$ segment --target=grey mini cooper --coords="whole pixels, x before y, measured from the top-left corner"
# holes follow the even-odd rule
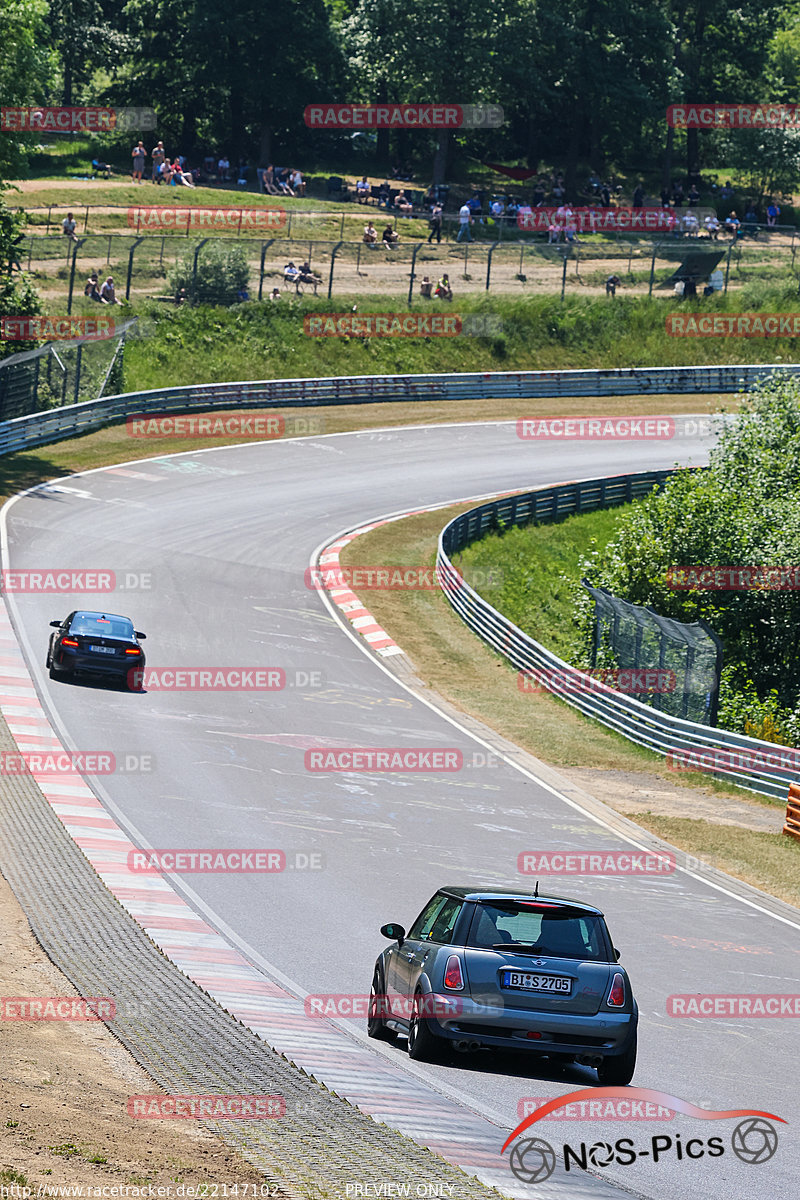
[[[450,886],[439,889],[407,932],[397,923],[384,925],[380,932],[394,942],[377,958],[371,990],[368,1024],[369,1037],[391,1039],[398,1033],[407,1036],[410,1058],[434,1062],[447,1048],[462,1051],[485,1049],[519,1050],[595,1067],[601,1085],[625,1085],[631,1081],[636,1064],[638,1009],[627,974],[620,965],[601,910],[567,898],[503,889],[482,890]]]

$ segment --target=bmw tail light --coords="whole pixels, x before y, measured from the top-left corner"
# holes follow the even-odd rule
[[[126,655],[130,655],[139,656],[143,652],[138,648],[133,649],[126,649],[125,651]]]
[[[79,648],[79,642],[74,639],[66,637],[62,639],[61,644],[63,646],[75,648]]]
[[[614,974],[612,984],[607,999],[608,1006],[613,1007],[623,1007],[625,1002],[625,992],[623,976],[618,972]]]
[[[444,987],[450,990],[454,990],[458,991],[463,990],[464,985],[461,962],[457,955],[451,955],[447,961],[444,977]]]

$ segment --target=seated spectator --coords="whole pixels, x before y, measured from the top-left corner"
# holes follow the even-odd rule
[[[230,163],[228,157],[223,153],[220,157],[217,164],[218,170],[218,175],[221,181],[225,182],[229,181],[230,167]]]
[[[88,298],[97,302],[101,302],[101,296],[99,286],[98,276],[96,271],[89,276],[86,282],[84,289],[84,295]]]
[[[532,201],[533,207],[540,207],[544,205],[545,197],[545,187],[543,181],[539,178],[534,187]]]
[[[495,199],[491,204],[490,210],[493,217],[497,219],[502,217],[504,213],[504,203],[499,199]]]
[[[616,293],[616,288],[620,286],[622,281],[618,275],[612,273],[606,280],[605,287],[606,295],[609,296],[614,297]]]
[[[279,195],[279,190],[275,184],[274,177],[274,168],[271,163],[261,174],[261,178],[263,190],[272,195]]]
[[[398,193],[395,200],[395,207],[404,215],[409,216],[413,211],[413,206],[406,195],[404,189],[401,189]]]
[[[720,223],[715,213],[705,216],[704,224],[707,234],[710,240],[718,240],[720,228]]]
[[[388,207],[391,196],[391,188],[388,181],[384,181],[380,186],[379,191],[379,207]]]
[[[373,245],[377,243],[377,232],[371,220],[370,220],[364,228],[363,242],[369,245]]]
[[[157,182],[160,183],[171,184],[173,177],[172,165],[166,159],[160,166],[158,170],[158,177]]]
[[[735,238],[738,234],[741,224],[741,223],[734,209],[726,219],[724,223],[726,231],[730,233]]]
[[[548,228],[548,244],[554,244],[560,242],[562,230],[560,225],[553,219]]]
[[[106,179],[110,178],[113,173],[111,165],[97,158],[92,158],[92,168],[93,176],[99,174],[103,174]]]
[[[697,287],[694,278],[689,277],[685,280],[684,285],[683,298],[686,299],[697,298]]]
[[[242,303],[249,301],[250,297],[246,285],[244,285],[238,289],[237,296],[237,302]]]
[[[294,192],[290,186],[287,177],[288,173],[286,169],[276,167],[274,174],[274,182],[280,194],[294,196]]]
[[[564,231],[565,240],[568,244],[572,244],[575,242],[577,233],[577,227],[573,216],[571,216],[567,222]]]
[[[382,242],[388,247],[393,247],[399,242],[399,236],[391,225],[387,224],[382,234]]]
[[[772,199],[767,209],[767,226],[770,228],[774,228],[780,213],[780,209]]]
[[[439,279],[435,294],[437,298],[446,300],[452,302],[453,296],[448,274],[443,274],[443,276]]]
[[[758,237],[758,215],[752,202],[748,207],[745,216],[744,224],[742,232],[754,237]]]
[[[278,287],[274,287],[271,292],[269,298],[270,302],[275,302],[281,300],[281,294]]]
[[[291,260],[285,267],[283,272],[284,280],[289,283],[296,283],[301,272]]]
[[[115,304],[119,303],[116,298],[113,277],[109,276],[104,282],[100,290],[100,296],[101,302],[108,304]]]
[[[420,292],[421,296],[428,299],[432,298],[432,292],[433,284],[429,277],[425,275],[422,280],[420,286]]]
[[[688,209],[682,220],[682,224],[683,230],[688,237],[696,237],[699,230],[699,223],[696,214]]]
[[[295,168],[290,171],[289,184],[294,194],[304,197],[306,190],[306,185],[299,169]]]
[[[369,200],[371,193],[371,187],[365,174],[356,184],[356,195],[358,203],[364,203]]]
[[[171,168],[172,175],[171,182],[175,184],[194,188],[195,186],[191,172],[184,170],[180,159],[176,158],[173,162]]]
[[[72,212],[69,212],[62,222],[62,229],[63,235],[73,242],[77,242],[76,223]]]
[[[309,262],[307,261],[300,266],[299,282],[314,286],[315,295],[318,285],[322,282],[322,278],[316,275],[313,271]]]

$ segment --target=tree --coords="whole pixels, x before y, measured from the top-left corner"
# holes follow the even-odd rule
[[[47,0],[0,0],[0,94],[3,104],[8,106],[29,104],[43,94],[53,66],[52,57],[46,45],[45,23],[47,14]],[[24,154],[19,139],[7,134],[0,134],[0,180],[11,177],[19,171],[24,161]]]

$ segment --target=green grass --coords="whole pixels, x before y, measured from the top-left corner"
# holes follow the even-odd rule
[[[631,506],[626,506],[569,517],[555,524],[531,525],[488,534],[467,548],[455,561],[468,580],[474,576],[476,589],[495,607],[522,629],[562,658],[571,661],[578,646],[573,618],[574,597],[580,581],[579,561],[592,547],[593,541],[603,546],[613,537],[622,513]],[[480,581],[489,579],[493,571],[498,579],[495,586],[487,587]]]

